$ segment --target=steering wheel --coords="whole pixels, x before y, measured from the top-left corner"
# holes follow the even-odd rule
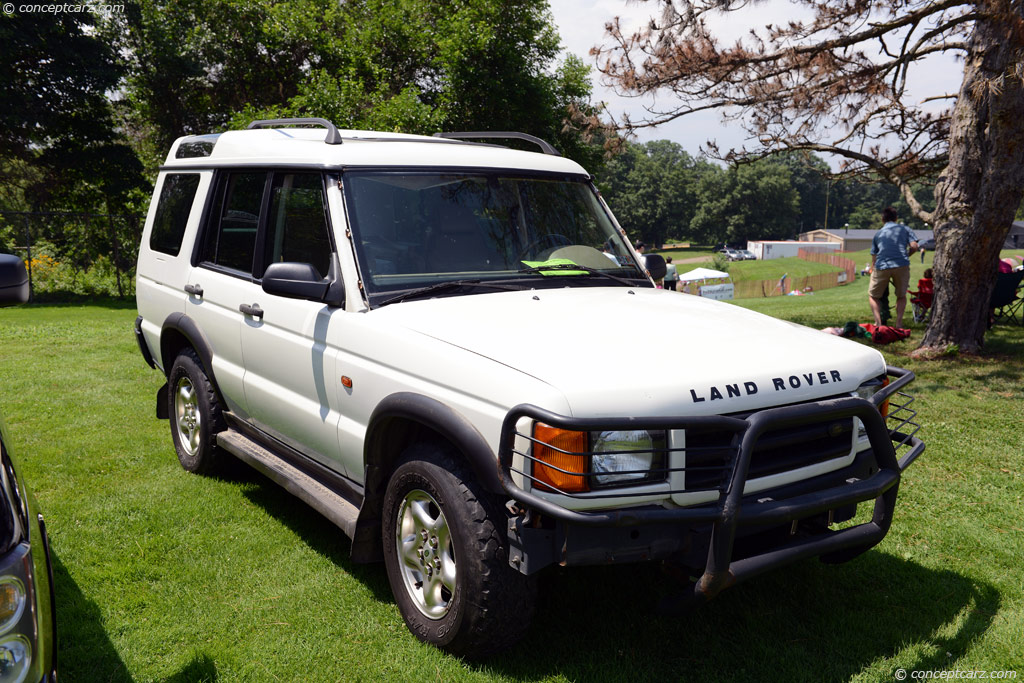
[[[528,255],[534,253],[543,246],[550,243],[550,248],[554,249],[560,246],[569,246],[574,243],[567,237],[558,233],[549,233],[533,241],[520,250],[516,260],[521,260]]]

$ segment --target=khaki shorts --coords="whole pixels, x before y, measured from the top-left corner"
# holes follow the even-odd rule
[[[869,296],[876,299],[880,299],[885,297],[890,280],[894,282],[897,294],[897,298],[904,297],[909,286],[910,276],[910,267],[908,266],[894,268],[881,270],[873,270],[870,277],[869,292]]]

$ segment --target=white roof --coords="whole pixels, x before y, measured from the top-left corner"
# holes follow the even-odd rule
[[[348,167],[415,166],[519,169],[581,175],[589,175],[580,165],[564,157],[516,150],[490,144],[480,144],[434,137],[369,131],[339,130],[342,144],[328,144],[324,142],[327,132],[323,128],[282,128],[229,131],[219,135],[191,136],[177,139],[164,162],[166,167],[206,167],[243,164],[265,164],[310,165],[320,167]],[[209,156],[188,156],[177,158],[178,147],[198,140],[214,146]]]
[[[679,281],[689,281],[727,278],[731,276],[726,272],[700,267],[679,276]]]

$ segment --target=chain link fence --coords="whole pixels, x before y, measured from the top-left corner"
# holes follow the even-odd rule
[[[26,261],[32,298],[55,299],[77,296],[105,296],[123,298],[134,296],[134,277],[138,246],[145,216],[65,212],[22,212],[0,211],[0,253],[19,254]]]

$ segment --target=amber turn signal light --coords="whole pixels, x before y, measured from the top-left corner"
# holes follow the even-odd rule
[[[533,445],[534,464],[533,468],[534,484],[537,490],[546,491],[554,490],[569,493],[584,492],[590,490],[586,475],[589,469],[589,456],[574,454],[588,452],[588,433],[557,428],[541,423],[536,423],[533,430],[535,441]]]
[[[884,400],[879,407],[879,410],[883,418],[887,418],[889,413],[889,399]],[[890,382],[889,377],[887,376],[883,378],[881,388],[884,389]]]

